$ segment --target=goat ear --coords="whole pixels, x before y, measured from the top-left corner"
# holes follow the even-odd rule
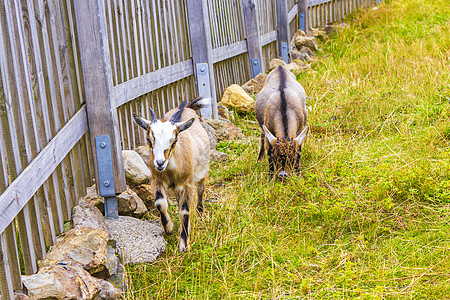
[[[307,125],[302,132],[294,139],[301,145],[305,137],[306,137],[309,130],[309,128]]]
[[[269,131],[265,125],[262,125],[262,128],[265,134],[265,137],[268,139],[269,143],[272,143],[273,140],[276,139],[274,135]]]
[[[176,126],[178,130],[179,133],[191,127],[195,120],[195,118],[192,118],[187,121],[183,123],[177,123]]]
[[[145,130],[147,130],[149,125],[151,124],[151,122],[142,118],[141,118],[135,114],[133,112],[133,116],[134,120],[136,123],[138,125]]]

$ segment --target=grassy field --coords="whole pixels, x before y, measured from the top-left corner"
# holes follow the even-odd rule
[[[220,143],[219,150],[229,153],[229,162],[212,164],[204,215],[192,217],[191,251],[185,255],[177,253],[177,234],[168,237],[167,252],[152,264],[129,266],[128,271],[131,287],[126,295],[130,299],[450,299],[450,4],[449,0],[392,0],[374,10],[358,12],[345,21],[350,25],[322,44],[317,60],[309,71],[297,76],[309,96],[308,102],[310,134],[303,147],[300,175],[282,184],[268,178],[268,163],[258,164],[256,159],[259,148],[259,132],[253,115],[239,117],[237,123],[245,133],[245,140]],[[177,222],[176,207],[171,207],[171,214]]]

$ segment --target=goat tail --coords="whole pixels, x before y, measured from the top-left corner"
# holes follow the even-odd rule
[[[211,98],[206,98],[200,97],[190,101],[187,105],[187,107],[192,109],[197,110],[204,107],[208,106],[211,102]]]

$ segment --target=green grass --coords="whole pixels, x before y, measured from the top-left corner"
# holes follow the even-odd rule
[[[130,299],[450,299],[450,196],[450,3],[446,0],[392,0],[374,10],[358,12],[345,21],[350,25],[322,44],[317,60],[310,71],[300,74],[298,78],[310,97],[308,101],[310,134],[303,147],[300,176],[283,183],[271,180],[267,175],[268,163],[255,163],[259,147],[259,133],[254,116],[238,117],[237,122],[245,134],[245,140],[219,144],[220,150],[229,153],[229,163],[212,163],[204,216],[192,216],[191,251],[186,254],[177,254],[177,234],[168,237],[167,251],[153,264],[129,266],[127,270],[131,286],[126,296]],[[176,221],[176,207],[171,207],[171,214]]]

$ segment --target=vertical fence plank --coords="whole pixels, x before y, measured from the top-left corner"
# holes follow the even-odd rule
[[[21,272],[20,267],[18,250],[16,236],[15,222],[14,221],[5,229],[4,233],[6,238],[6,248],[8,259],[13,289],[16,290],[21,291],[22,289]]]
[[[117,24],[121,23],[120,24],[120,31],[121,35],[122,49],[118,49],[123,53],[124,62],[123,69],[125,80],[123,81],[129,80],[134,76],[130,74],[130,65],[129,60],[132,60],[129,58],[129,54],[131,50],[129,46],[129,44],[127,44],[127,34],[125,30],[125,14],[128,13],[124,9],[123,0],[117,0],[118,2],[118,7],[117,7],[120,20],[120,22],[116,20]]]
[[[135,63],[136,77],[140,76],[141,74],[146,73],[141,69],[145,66],[144,65],[143,61],[140,61],[140,57],[143,53],[140,49],[140,40],[138,37],[138,31],[137,26],[136,13],[135,0],[129,0],[126,2],[130,1],[132,5],[128,6],[131,14],[131,23],[130,21],[131,28],[133,35],[134,44],[135,56]]]
[[[0,236],[0,287],[1,295],[2,299],[14,299],[14,292],[13,283],[11,277],[11,270],[9,264],[7,249],[7,244],[4,232]]]
[[[278,36],[278,40],[279,52],[282,59],[287,63],[289,63],[290,52],[289,41],[290,41],[288,13],[287,0],[276,0],[277,8],[277,14]]]
[[[116,73],[116,84],[120,84],[126,80],[125,69],[125,57],[123,57],[123,47],[121,40],[121,33],[120,13],[120,9],[117,0],[112,0],[114,1],[110,1],[110,5],[112,5],[113,9],[110,16],[110,23],[116,24],[114,28],[115,38],[111,41],[114,43],[113,48],[116,52],[116,54],[113,53],[114,60],[117,60]]]
[[[123,9],[124,27],[123,29],[125,34],[126,34],[125,38],[127,42],[128,50],[127,49],[129,60],[129,64],[128,66],[130,70],[130,75],[129,79],[135,78],[137,75],[136,71],[137,61],[136,52],[135,54],[133,50],[135,50],[133,46],[132,40],[134,39],[130,30],[130,28],[132,25],[130,19],[130,12],[131,14],[130,6],[129,4],[130,0],[123,0]]]
[[[74,115],[76,111],[74,97],[74,93],[72,83],[74,82],[71,77],[70,67],[68,55],[68,47],[66,34],[64,28],[64,20],[62,14],[62,9],[60,1],[54,0],[50,4],[50,8],[52,8],[54,22],[55,26],[53,35],[55,38],[55,48],[60,53],[60,57],[56,62],[58,65],[58,70],[61,81],[61,89],[64,100],[64,110],[63,114],[64,120],[64,124],[68,122],[70,118]],[[67,173],[64,182],[64,187],[69,189],[69,194],[66,194],[66,203],[67,215],[70,220],[71,214],[71,209],[77,202],[80,193],[78,192],[79,187],[82,182],[82,164],[79,164],[76,158],[80,156],[79,146],[75,146],[66,159],[65,163],[62,164],[62,170],[63,174],[66,173],[65,167],[68,166]]]
[[[177,8],[174,0],[170,0],[169,3],[171,15],[172,22],[171,23],[172,29],[174,33],[173,36],[173,44],[176,45],[180,45],[182,42],[181,38],[179,38],[180,32],[181,34],[180,24],[181,20],[177,20],[175,12]],[[175,52],[174,58],[175,57],[176,58],[175,63],[178,63],[182,61],[182,58],[181,49],[177,47],[173,47]]]
[[[142,6],[142,24],[144,36],[144,44],[146,55],[147,64],[148,68],[148,72],[151,72],[155,70],[155,63],[153,47],[152,39],[151,34],[151,21],[150,16],[149,1],[143,1]]]
[[[259,27],[256,8],[256,2],[253,0],[242,0],[242,2],[244,17],[247,45],[249,59],[249,63],[251,67],[251,71],[254,78],[259,73],[264,73],[265,71],[263,59],[262,54],[262,48],[260,42],[260,36]]]
[[[144,35],[144,31],[142,19],[143,12],[143,8],[142,4],[140,0],[137,0],[136,7],[136,11],[137,15],[136,15],[139,32],[139,44],[140,48],[141,62],[142,74],[145,74],[150,71],[147,69],[148,51],[146,47],[147,45],[145,42]]]
[[[197,65],[203,63],[207,63],[207,69],[209,76],[209,80],[210,86],[209,91],[209,95],[199,95],[202,96],[211,96],[211,107],[205,107],[201,112],[204,118],[218,118],[216,97],[216,93],[212,55],[212,47],[211,36],[207,6],[207,0],[192,0],[186,2],[187,6],[189,27],[190,39],[192,50],[192,57],[195,77],[196,79],[197,93],[201,92],[198,86],[199,70],[197,70]]]
[[[83,87],[82,86],[81,74],[78,56],[76,35],[75,32],[73,11],[72,6],[72,2],[66,2],[61,7],[64,14],[63,19],[66,21],[65,26],[65,30],[68,41],[68,55],[67,62],[72,80],[71,85],[74,87],[73,90],[72,104],[74,112],[81,107],[82,91]],[[75,159],[80,166],[82,166],[77,175],[82,177],[77,181],[78,185],[77,188],[79,196],[83,196],[86,192],[86,186],[91,184],[92,172],[92,160],[89,154],[88,135],[85,136],[76,147],[78,150],[79,155]]]
[[[152,45],[154,45],[156,52],[157,64],[156,69],[160,69],[164,66],[164,62],[161,61],[161,48],[162,42],[160,42],[160,35],[158,31],[157,22],[156,4],[155,2],[159,0],[152,0],[152,10],[151,14],[153,15],[152,21],[153,21],[151,28],[152,28]]]
[[[88,1],[75,1],[75,14],[77,23],[78,41],[79,41],[86,100],[93,156],[95,157],[95,137],[102,135],[109,135],[111,140],[112,156],[116,192],[120,193],[126,190],[125,176],[120,141],[120,137],[117,128],[118,123],[116,110],[114,109],[112,83],[112,73],[109,66],[110,60],[106,28],[105,11],[102,0],[90,0]],[[94,161],[97,183],[97,189],[100,183],[98,181],[97,164],[95,160]]]
[[[108,21],[108,38],[110,41],[109,45],[110,49],[111,57],[111,66],[113,77],[113,84],[116,85],[120,83],[118,77],[117,57],[116,52],[116,44],[117,46],[114,27],[113,23],[114,24],[116,24],[114,16],[115,10],[114,2],[112,1],[105,1],[106,13],[106,17]],[[111,9],[111,6],[113,6],[113,9]]]

